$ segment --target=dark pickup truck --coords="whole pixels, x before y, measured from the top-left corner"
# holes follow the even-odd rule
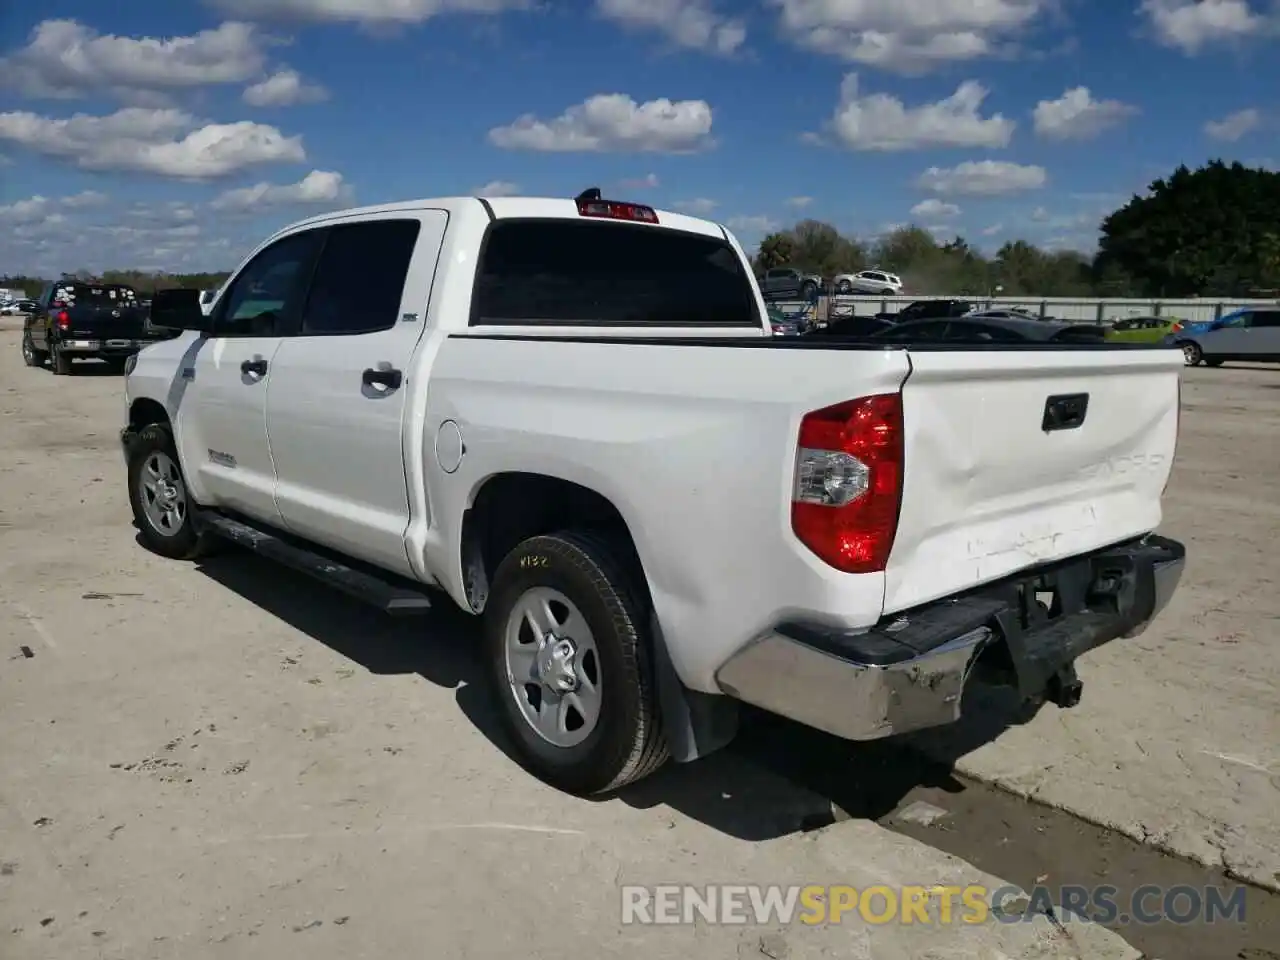
[[[99,358],[122,370],[126,359],[148,344],[171,337],[176,332],[152,327],[149,322],[148,309],[128,285],[64,280],[47,286],[38,299],[35,311],[25,319],[22,341],[23,362],[36,368],[49,361],[55,375],[71,374],[73,360]]]

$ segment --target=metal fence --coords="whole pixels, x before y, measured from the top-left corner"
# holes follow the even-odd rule
[[[1006,298],[940,297],[835,296],[827,298],[817,313],[834,318],[841,316],[870,316],[880,312],[895,313],[908,304],[923,299],[961,299],[972,303],[975,308],[1006,309],[1016,307],[1042,316],[1080,322],[1105,323],[1132,316],[1169,316],[1192,322],[1212,321],[1225,314],[1246,306],[1280,307],[1280,301],[1259,299],[1218,301],[1202,299],[1154,300],[1147,299]]]

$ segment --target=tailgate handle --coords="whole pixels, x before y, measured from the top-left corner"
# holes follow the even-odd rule
[[[1079,428],[1083,424],[1087,412],[1089,395],[1086,393],[1049,396],[1045,404],[1041,430],[1047,432]]]

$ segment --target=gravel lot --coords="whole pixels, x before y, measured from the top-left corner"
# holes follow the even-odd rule
[[[10,959],[277,957],[289,949],[331,958],[552,956],[585,949],[601,957],[946,958],[1138,958],[1114,933],[1076,924],[1065,935],[1048,922],[955,927],[849,925],[837,928],[622,927],[617,885],[660,882],[1001,883],[963,860],[873,822],[919,793],[858,760],[871,754],[766,721],[760,741],[663,774],[620,798],[598,803],[568,799],[527,778],[502,751],[468,648],[470,622],[455,612],[398,624],[251,556],[233,553],[197,567],[158,559],[133,543],[116,434],[122,416],[120,379],[90,366],[71,379],[22,368],[12,326],[0,340],[0,620],[0,956]],[[1008,730],[994,701],[952,735],[921,738],[925,750],[978,777],[1272,887],[1279,887],[1280,669],[1266,648],[1280,605],[1274,583],[1280,563],[1266,548],[1280,510],[1266,494],[1280,464],[1280,370],[1221,369],[1189,372],[1179,462],[1170,493],[1167,529],[1192,549],[1185,585],[1161,624],[1136,641],[1092,654],[1082,666],[1086,701],[1076,712],[1051,708]],[[832,799],[853,811],[871,778],[891,792],[877,809],[814,831],[800,827],[828,821]],[[1002,871],[1037,878],[1025,859]],[[769,749],[780,728],[789,746]],[[1005,817],[1003,840],[1019,832]]]

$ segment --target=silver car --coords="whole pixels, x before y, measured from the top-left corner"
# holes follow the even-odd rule
[[[1182,347],[1186,365],[1193,366],[1203,363],[1209,366],[1218,366],[1227,361],[1280,362],[1280,305],[1273,307],[1244,309],[1205,330],[1194,332],[1185,329],[1166,338],[1165,343]]]

